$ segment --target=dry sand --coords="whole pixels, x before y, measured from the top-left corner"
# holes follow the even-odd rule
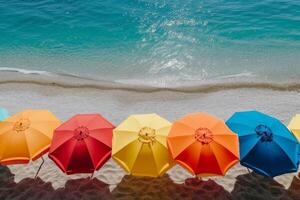
[[[38,179],[33,179],[34,175],[40,164],[41,159],[26,165],[15,165],[7,167],[3,166],[0,169],[0,199],[140,199],[266,199],[300,199],[300,181],[295,178],[295,173],[283,175],[273,179],[260,176],[253,173],[249,174],[244,167],[237,165],[230,170],[225,177],[213,177],[200,180],[194,178],[187,172],[178,166],[170,170],[165,176],[158,178],[134,177],[126,174],[114,161],[110,160],[103,168],[96,172],[93,179],[88,178],[89,175],[76,175],[68,176],[62,173],[58,167],[44,155],[46,161],[41,171]],[[0,106],[7,108],[12,114],[27,108],[42,108],[49,109],[61,119],[65,120],[78,113],[100,113],[116,125],[132,113],[157,113],[172,121],[190,112],[201,111],[208,112],[225,120],[235,111],[256,109],[274,115],[287,124],[294,114],[300,112],[300,93],[296,91],[276,91],[268,89],[253,89],[245,88],[199,93],[195,92],[189,93],[170,91],[158,91],[154,92],[130,91],[118,89],[83,88],[67,88],[58,86],[42,85],[35,83],[0,83]]]

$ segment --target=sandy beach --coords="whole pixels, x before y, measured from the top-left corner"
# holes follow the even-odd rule
[[[267,88],[230,88],[221,90],[185,92],[161,90],[155,91],[144,91],[140,90],[132,91],[120,88],[70,87],[64,87],[56,83],[45,84],[41,81],[32,81],[39,79],[34,75],[22,75],[10,72],[1,74],[0,95],[0,105],[8,109],[11,114],[27,108],[40,108],[49,109],[63,121],[78,113],[100,113],[113,123],[117,125],[129,115],[139,113],[156,113],[172,121],[188,113],[199,111],[207,112],[225,120],[229,118],[235,111],[251,110],[256,109],[275,116],[286,124],[300,108],[300,94],[297,90],[287,90]],[[89,178],[89,174],[68,176],[62,173],[58,167],[45,155],[45,163],[40,172],[38,180],[34,176],[42,160],[37,160],[27,165],[21,165],[1,166],[0,181],[0,199],[116,199],[232,199],[299,199],[300,182],[295,173],[279,176],[274,179],[268,178],[252,173],[248,173],[247,169],[239,165],[234,166],[224,177],[211,177],[200,180],[194,178],[186,171],[177,165],[167,172],[165,176],[158,178],[134,177],[126,174],[113,160],[109,160],[100,170],[95,173],[93,179]],[[15,80],[28,80],[21,83],[15,82]]]

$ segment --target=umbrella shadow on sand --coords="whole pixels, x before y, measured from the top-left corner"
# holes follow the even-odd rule
[[[292,197],[296,195],[292,188],[290,192],[286,190],[284,186],[274,180],[273,178],[267,177],[262,176],[253,172],[252,173],[246,174],[241,175],[237,176],[233,191],[231,193],[232,199],[235,200],[249,200],[247,199],[264,200],[266,199],[271,200],[290,200],[295,199],[297,198]],[[298,186],[298,191],[299,189],[299,184]]]
[[[90,199],[101,200],[99,199],[107,200],[114,199],[109,189],[109,185],[101,181],[96,178],[91,179],[89,178],[80,178],[82,179],[78,179],[68,180],[66,183],[64,188],[59,188],[53,193],[52,198],[52,199],[63,200],[75,200],[84,199],[88,200]]]
[[[176,199],[184,200],[185,199],[223,199],[230,199],[230,193],[228,192],[221,186],[212,180],[205,181],[195,178],[190,178],[185,180],[185,183],[181,184],[174,183],[167,174],[159,178],[141,177],[137,177],[125,175],[122,180],[112,192],[113,196],[117,199],[127,200],[142,199],[158,199],[162,200],[169,199],[171,200]]]
[[[107,200],[114,199],[109,189],[108,185],[95,178],[91,179],[89,178],[75,179],[67,181],[64,188],[59,188],[56,190],[52,187],[52,183],[46,182],[39,178],[34,179],[32,178],[26,178],[17,183],[14,180],[14,176],[6,166],[0,166],[0,199],[3,200],[28,200],[64,200],[95,199],[103,199]]]
[[[289,188],[288,187],[288,192],[289,196],[293,199],[300,199],[300,178],[297,178],[296,175],[293,179],[293,180]]]
[[[0,199],[6,200],[9,199],[17,199],[15,200],[22,199],[47,199],[52,194],[54,190],[51,183],[46,183],[39,178],[35,179],[30,178],[26,178],[17,183],[14,182],[14,176],[10,171],[8,167],[4,166],[0,166]]]
[[[19,200],[23,199],[36,200],[49,200],[56,199],[54,200],[103,199],[107,200],[114,199],[130,200],[139,199],[157,199],[161,200],[168,199],[181,199],[179,200],[192,199],[198,200],[205,199],[217,199],[215,200],[237,199],[241,200],[246,199],[268,199],[273,200],[277,199],[286,200],[299,199],[300,193],[300,180],[295,176],[288,190],[282,185],[271,178],[261,176],[255,173],[245,174],[238,176],[234,188],[231,194],[222,187],[212,180],[204,181],[194,178],[185,179],[185,183],[181,184],[174,183],[167,174],[158,178],[140,177],[136,177],[128,175],[124,176],[122,180],[111,193],[109,189],[109,185],[95,178],[91,179],[89,178],[75,179],[67,181],[64,188],[59,188],[55,190],[50,182],[45,182],[39,178],[26,178],[17,183],[14,180],[14,176],[7,167],[0,165],[0,200]]]

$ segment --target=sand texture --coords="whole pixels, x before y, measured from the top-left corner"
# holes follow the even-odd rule
[[[58,167],[45,155],[45,163],[40,172],[38,180],[33,178],[41,162],[39,159],[27,165],[0,166],[0,200],[15,199],[19,200],[28,199],[146,199],[251,199],[300,199],[300,181],[295,177],[296,173],[287,174],[271,179],[253,173],[249,174],[247,170],[238,164],[229,170],[225,177],[212,177],[201,180],[195,179],[185,170],[178,166],[173,167],[165,176],[159,178],[135,177],[129,175],[111,159],[101,169],[94,174],[94,178],[90,179],[88,174],[73,175],[69,176],[62,173]],[[167,119],[172,121],[190,112],[201,111],[207,112],[225,120],[229,118],[235,111],[251,110],[256,109],[275,116],[287,125],[293,115],[300,112],[300,93],[296,91],[279,91],[266,88],[262,89],[229,89],[204,93],[198,92],[188,93],[172,91],[157,91],[153,92],[129,91],[119,89],[83,88],[67,88],[54,85],[41,85],[34,83],[16,83],[12,82],[0,84],[0,106],[8,109],[11,114],[27,108],[38,108],[49,109],[63,121],[78,113],[100,113],[116,125],[126,118],[129,114],[150,113],[156,113]]]

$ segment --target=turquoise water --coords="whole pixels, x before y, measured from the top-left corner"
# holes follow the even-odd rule
[[[45,0],[33,1],[10,0],[12,1],[0,1],[0,69],[5,70],[12,68],[70,74],[94,79],[165,85],[183,82],[207,81],[221,78],[236,77],[258,78],[264,80],[278,80],[297,79],[300,74],[300,1],[296,0],[273,1],[269,0],[257,1],[198,1],[179,0],[173,1],[159,1],[155,0],[141,1],[126,0],[122,1],[111,0],[107,1],[84,1],[80,0],[66,1]]]

